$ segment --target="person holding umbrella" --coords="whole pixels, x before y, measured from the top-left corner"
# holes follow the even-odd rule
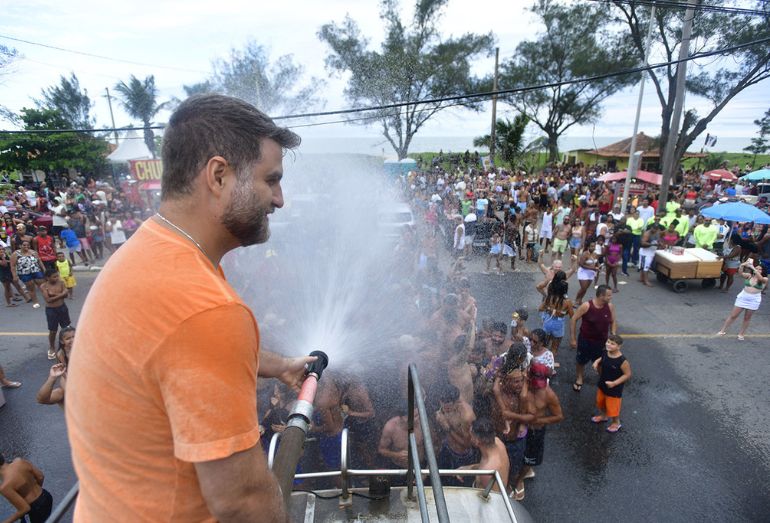
[[[759,265],[754,265],[754,260],[750,258],[739,266],[739,272],[745,277],[744,287],[737,296],[732,312],[727,318],[717,336],[724,336],[730,325],[744,312],[744,317],[741,328],[738,334],[738,340],[743,341],[745,333],[749,326],[752,315],[759,307],[761,303],[761,294],[767,283],[768,279],[765,271],[763,267]]]

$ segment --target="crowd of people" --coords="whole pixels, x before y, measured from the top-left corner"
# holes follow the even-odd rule
[[[473,157],[457,155],[448,171],[440,161],[398,179],[399,187],[420,220],[415,228],[405,231],[395,252],[406,252],[403,274],[418,289],[431,289],[428,299],[416,299],[419,326],[396,341],[421,362],[422,393],[430,415],[431,436],[437,443],[439,468],[498,471],[512,500],[525,499],[525,480],[536,477],[536,467],[543,462],[547,427],[561,422],[565,415],[549,380],[560,370],[558,358],[565,335],[575,353],[576,377],[571,390],[581,393],[587,364],[597,373],[596,415],[585,421],[606,425],[607,433],[617,433],[622,427],[620,415],[624,385],[632,378],[631,365],[624,355],[612,295],[619,292],[618,272],[626,276],[635,268],[643,285],[653,285],[649,277],[656,250],[692,246],[715,252],[724,259],[721,291],[728,292],[737,273],[745,278],[743,288],[719,334],[724,335],[731,323],[744,313],[739,339],[743,339],[753,312],[758,309],[770,266],[770,232],[767,227],[707,220],[698,214],[700,206],[742,194],[740,183],[721,183],[688,171],[660,209],[657,188],[649,185],[645,193],[633,195],[625,213],[618,202],[618,186],[597,181],[600,167],[569,166],[550,168],[536,176],[502,170],[476,171]],[[61,186],[20,187],[4,196],[0,267],[8,308],[24,301],[39,309],[38,293],[43,297],[49,334],[48,358],[56,361],[36,397],[41,404],[64,405],[67,369],[74,334],[66,304],[76,285],[73,266],[94,264],[122,246],[148,216],[106,182],[66,180]],[[371,385],[353,374],[331,369],[320,383],[312,427],[311,459],[303,464],[308,470],[321,463],[330,470],[340,467],[340,437],[343,427],[349,429],[354,466],[406,468],[408,442],[406,401],[402,409],[379,409],[381,391],[405,397],[405,366],[398,375]],[[480,318],[467,274],[470,257],[486,255],[486,272],[505,272],[505,257],[514,271],[517,263],[536,264],[544,276],[533,291],[542,295],[536,316],[519,307],[508,318]],[[285,429],[293,391],[285,384],[261,381],[258,395],[261,436],[265,450],[272,435]],[[21,516],[42,494],[42,476],[33,466],[6,464],[0,459],[5,484],[12,466],[26,474],[14,502]],[[473,475],[446,479],[445,485],[484,486],[493,478]],[[0,383],[7,388],[21,385],[6,378],[0,366]],[[439,264],[442,242],[452,263]],[[425,438],[417,424],[415,434],[420,448]],[[569,281],[576,273],[578,285],[571,291]],[[766,211],[766,200],[756,204]]]

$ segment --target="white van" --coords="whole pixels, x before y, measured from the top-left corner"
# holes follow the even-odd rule
[[[414,216],[411,209],[407,203],[394,203],[382,207],[378,210],[377,217],[377,223],[378,229],[383,236],[387,237],[396,238],[400,237],[405,227],[414,227],[415,223]]]

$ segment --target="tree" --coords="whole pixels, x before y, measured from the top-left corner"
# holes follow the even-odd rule
[[[763,154],[769,150],[770,148],[767,137],[770,132],[770,109],[768,109],[762,118],[753,121],[753,123],[759,127],[758,136],[751,139],[751,145],[742,149],[753,154],[752,163],[752,168],[755,167],[756,157],[759,154]]]
[[[506,89],[555,83],[624,70],[638,64],[630,46],[621,35],[609,31],[606,10],[594,4],[561,5],[552,0],[538,0],[531,9],[546,28],[534,40],[521,42],[510,60],[503,63],[500,84],[501,89]],[[601,103],[608,97],[635,81],[639,76],[625,75],[593,81],[526,91],[503,99],[529,118],[548,136],[549,161],[558,161],[558,138],[571,127],[596,121],[601,113]]]
[[[2,135],[0,139],[0,170],[29,172],[35,170],[53,172],[72,169],[95,174],[102,172],[106,165],[106,156],[109,152],[107,142],[85,133],[64,132],[60,133],[37,133],[33,131],[67,129],[72,125],[59,110],[51,109],[37,109],[23,108],[17,118],[30,133]]]
[[[492,34],[478,35],[468,33],[456,38],[441,40],[436,23],[447,0],[417,0],[411,25],[407,27],[399,18],[397,0],[382,0],[380,18],[384,21],[386,35],[379,51],[369,50],[369,42],[361,33],[356,23],[347,16],[342,24],[331,23],[321,26],[318,37],[331,48],[325,62],[328,68],[340,74],[349,73],[345,96],[353,106],[378,106],[465,94],[477,90],[483,81],[471,75],[470,66],[472,60],[491,51],[494,41]],[[365,126],[379,120],[383,135],[401,159],[406,158],[412,138],[430,118],[448,106],[444,102],[409,105],[401,108],[373,110],[367,113],[368,118],[352,117],[349,121]],[[460,104],[477,111],[481,102],[466,100]]]
[[[62,75],[59,84],[42,90],[42,100],[37,100],[36,104],[39,109],[50,109],[57,110],[68,123],[70,128],[93,128],[96,122],[89,114],[93,104],[88,96],[87,90],[81,90],[76,75],[72,72],[69,79]]]
[[[770,43],[765,42],[711,58],[705,62],[688,62],[688,68],[692,71],[686,82],[687,92],[706,99],[712,103],[712,109],[702,118],[693,109],[685,111],[681,130],[678,136],[674,153],[675,165],[679,163],[687,149],[734,97],[747,88],[770,77]],[[770,37],[770,11],[765,10],[766,15],[758,16],[719,12],[715,10],[701,10],[696,8],[693,22],[691,54],[721,49]],[[658,6],[655,15],[654,31],[652,40],[658,44],[653,47],[653,57],[662,55],[662,60],[651,59],[650,62],[677,60],[682,32],[682,9],[672,9]],[[671,121],[676,95],[676,63],[666,67],[650,70],[649,74],[661,107],[661,159],[670,133]],[[644,42],[650,17],[650,9],[639,4],[618,0],[613,0],[613,12],[629,31],[637,58],[641,60],[644,56]],[[718,7],[725,4],[724,0],[711,0],[708,5]]]
[[[507,119],[497,119],[495,126],[495,149],[499,151],[503,160],[513,167],[516,161],[521,157],[525,145],[523,141],[523,136],[526,128],[529,122],[529,118],[525,115],[519,114],[514,117],[513,123]],[[489,147],[491,144],[491,135],[485,135],[474,139],[473,145],[477,147],[484,146]]]
[[[312,77],[305,86],[299,86],[303,71],[303,67],[294,63],[292,55],[280,56],[275,62],[271,62],[268,48],[250,40],[242,51],[232,49],[229,59],[218,59],[213,62],[213,75],[204,82],[183,87],[188,96],[204,93],[219,93],[239,98],[250,103],[269,115],[278,112],[282,114],[291,114],[316,105],[321,101],[315,96],[324,82]]]
[[[18,55],[16,50],[0,44],[0,79],[10,72],[11,65]],[[11,112],[11,111],[0,103],[0,119],[6,120],[14,122],[15,114]]]
[[[127,85],[123,80],[115,84],[115,89],[121,96],[121,103],[131,117],[141,120],[144,128],[144,141],[151,153],[155,155],[154,131],[150,128],[153,118],[162,110],[166,108],[167,103],[158,104],[157,100],[158,94],[153,74],[141,81],[132,74]]]

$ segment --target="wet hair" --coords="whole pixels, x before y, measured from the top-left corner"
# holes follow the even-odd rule
[[[448,383],[444,385],[442,392],[441,390],[439,399],[441,403],[452,403],[456,402],[460,398],[459,391],[456,386]]]
[[[548,286],[547,293],[544,303],[546,308],[561,309],[563,303],[568,292],[568,283],[566,280],[566,274],[562,271],[558,271],[553,279]],[[563,276],[557,280],[556,276],[560,274]]]
[[[623,339],[620,335],[616,334],[610,334],[608,337],[608,341],[612,341],[613,342],[619,346],[623,346]]]
[[[193,190],[193,183],[201,170],[213,156],[222,155],[234,169],[240,182],[250,166],[259,161],[261,154],[261,145],[264,139],[272,139],[285,149],[297,147],[301,141],[299,136],[290,130],[276,125],[270,117],[253,106],[236,98],[215,94],[205,94],[190,97],[181,103],[171,116],[164,132],[162,150],[163,173],[161,189],[163,201],[191,194]]]
[[[506,323],[504,322],[495,321],[492,325],[490,330],[492,331],[490,332],[498,332],[504,334],[502,335],[506,335],[508,329]]]
[[[58,351],[60,351],[64,354],[65,364],[68,364],[66,352],[64,349],[64,335],[70,332],[75,332],[76,330],[74,326],[69,326],[60,330],[59,334],[59,338]]]
[[[525,322],[528,318],[528,312],[526,308],[520,308],[515,311],[519,316],[519,319]]]
[[[507,374],[516,368],[523,369],[525,365],[527,356],[527,348],[522,341],[514,341],[505,355],[505,360],[501,368],[502,374]]]
[[[610,289],[610,287],[604,284],[602,284],[597,287],[595,295],[598,297],[604,296]]]
[[[536,337],[540,342],[544,344],[547,336],[545,331],[541,328],[536,328],[538,329],[533,329],[530,333],[530,340],[531,338]]]
[[[494,444],[496,435],[492,421],[487,417],[480,417],[475,420],[472,425],[472,432],[482,445],[489,446]]]

